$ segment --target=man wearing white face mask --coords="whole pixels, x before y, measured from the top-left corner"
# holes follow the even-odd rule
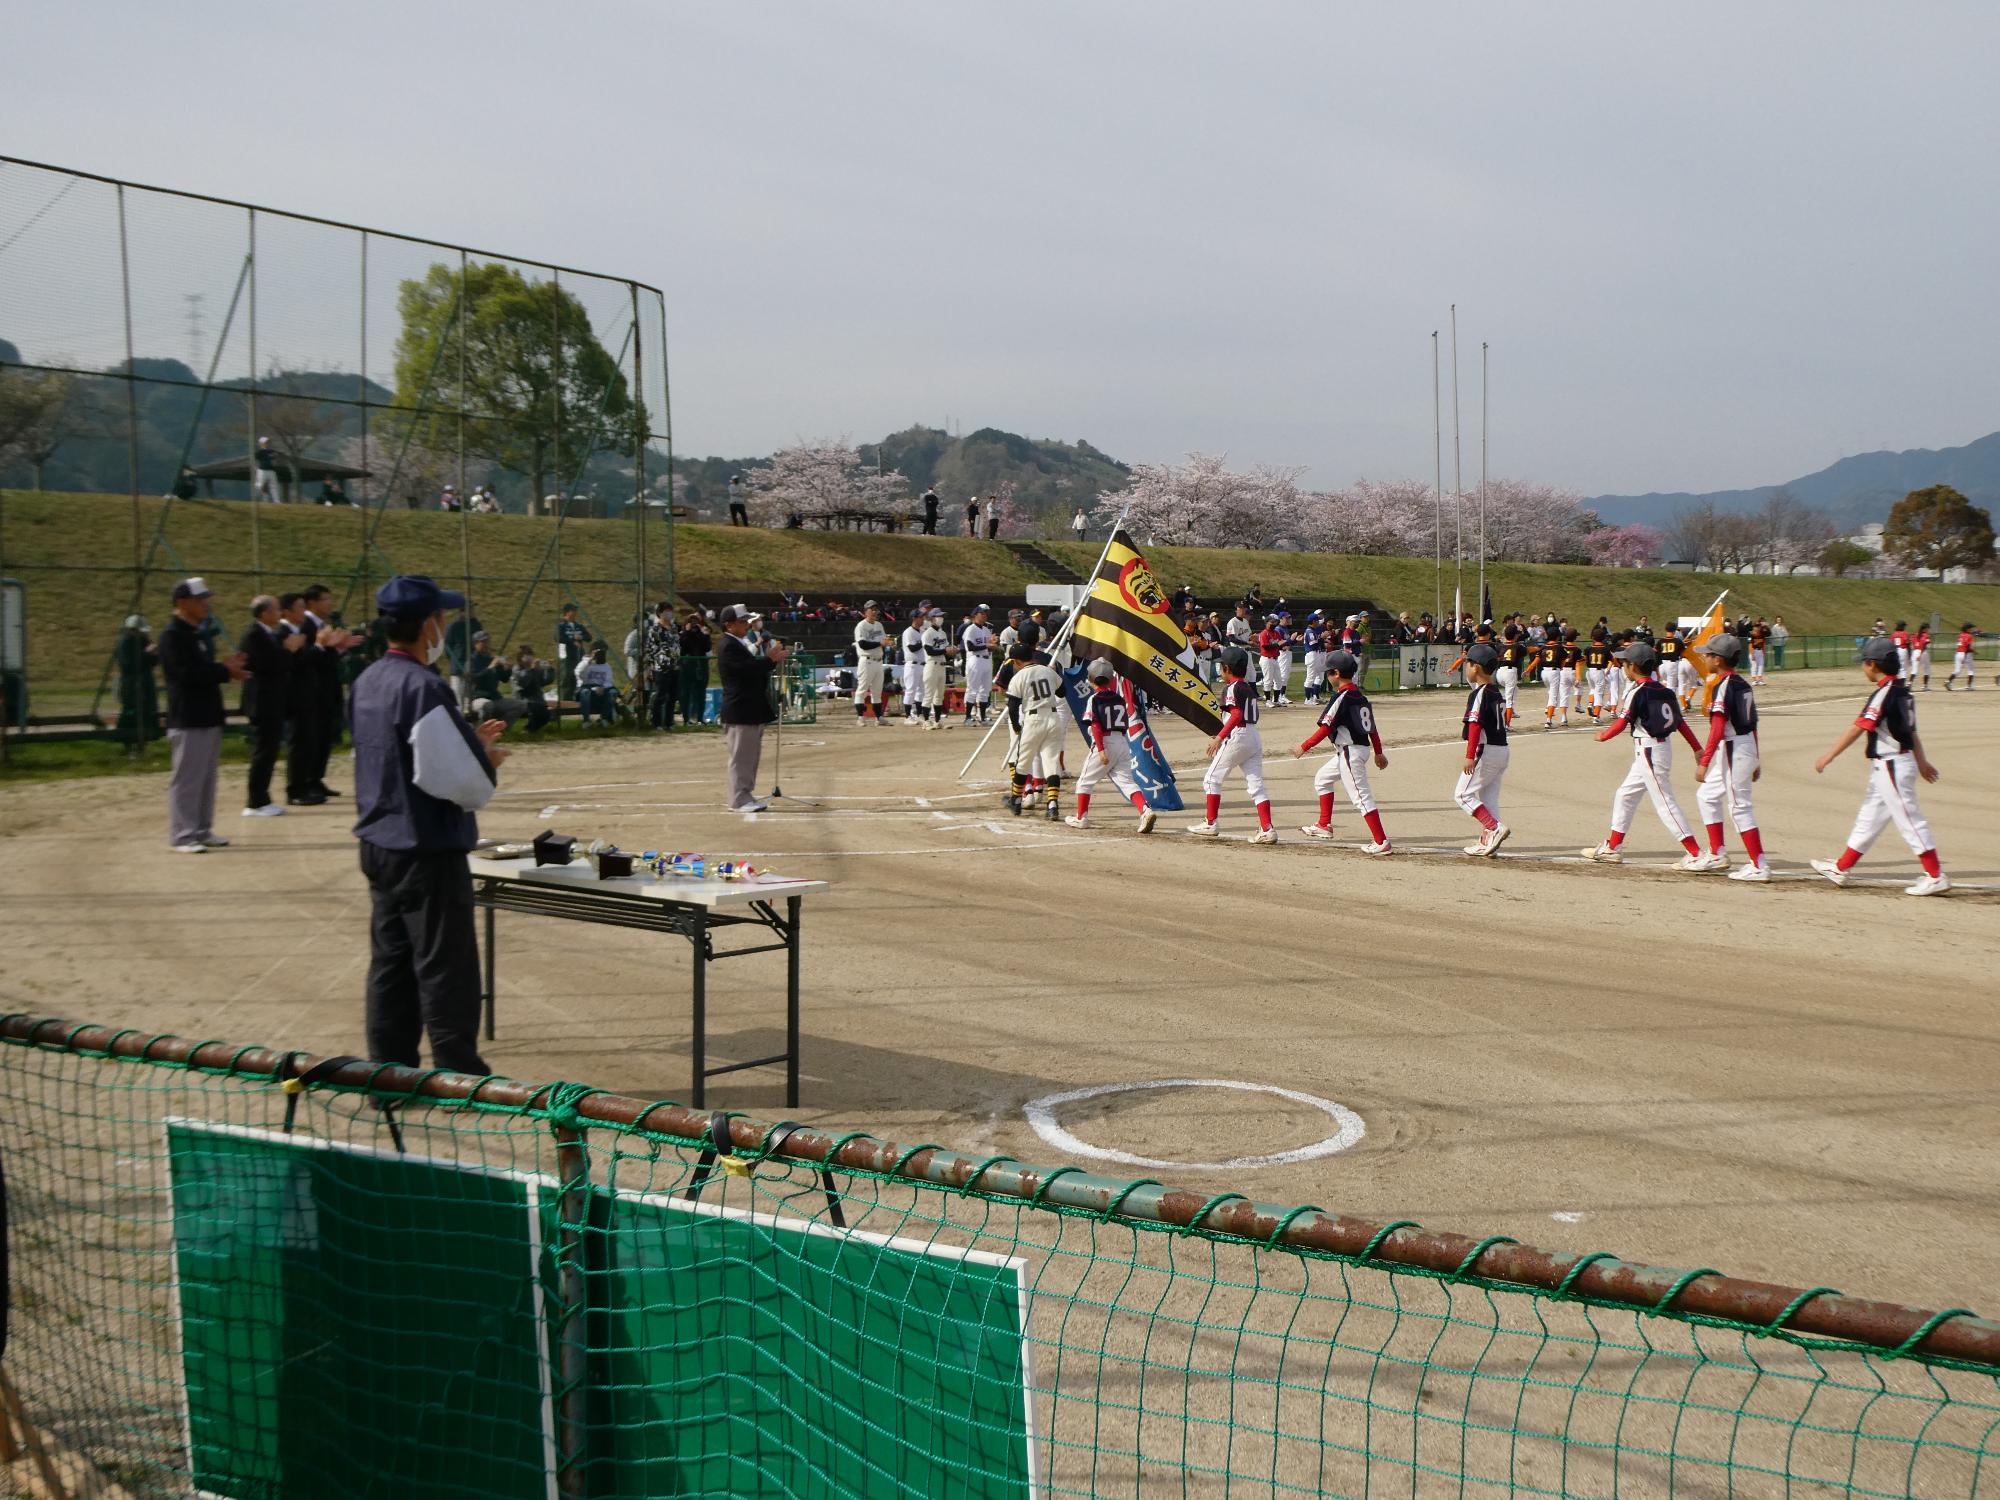
[[[355,680],[351,702],[360,865],[371,889],[371,955],[365,995],[368,1057],[417,1067],[419,1039],[428,1032],[435,1067],[483,1075],[490,1071],[477,1050],[480,986],[472,888],[466,857],[478,838],[475,811],[493,795],[497,767],[508,753],[494,744],[506,726],[497,718],[474,727],[461,716],[451,689],[434,667],[444,653],[445,611],[464,608],[464,597],[422,576],[394,576],[377,591],[376,601],[390,649]]]

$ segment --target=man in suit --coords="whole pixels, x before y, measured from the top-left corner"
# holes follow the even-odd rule
[[[251,601],[252,622],[238,641],[238,652],[251,674],[243,686],[241,707],[251,726],[252,748],[244,816],[268,817],[282,815],[284,807],[270,799],[271,780],[287,722],[293,661],[306,642],[303,635],[294,631],[282,637],[279,601],[274,595],[259,595]]]
[[[767,640],[761,652],[752,649],[745,638],[755,617],[740,603],[724,607],[718,617],[724,633],[718,645],[717,663],[722,689],[720,717],[727,743],[726,806],[733,812],[762,812],[769,805],[755,796],[754,785],[761,756],[761,742],[764,726],[777,718],[771,691],[772,672],[788,658],[788,650],[776,639]]]
[[[312,789],[323,799],[342,795],[328,786],[325,778],[330,756],[342,737],[346,718],[342,679],[342,654],[362,639],[332,621],[333,595],[325,584],[313,584],[303,591],[305,618],[311,634],[311,650],[302,658],[310,664],[312,691],[316,694],[320,732],[315,748],[316,756],[311,778]]]
[[[290,654],[288,682],[285,705],[290,735],[286,759],[286,806],[317,806],[328,800],[315,789],[323,708],[319,696],[311,689],[314,669],[311,659],[314,632],[306,613],[303,594],[289,591],[278,598],[280,620],[277,630],[280,646]]]

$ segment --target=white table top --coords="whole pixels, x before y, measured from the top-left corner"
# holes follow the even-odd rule
[[[824,881],[765,876],[761,872],[748,880],[732,881],[667,876],[656,879],[650,874],[600,879],[589,861],[578,860],[566,865],[535,866],[532,856],[509,860],[481,859],[475,852],[467,861],[473,877],[555,886],[586,894],[593,891],[715,908],[824,893],[830,886]]]

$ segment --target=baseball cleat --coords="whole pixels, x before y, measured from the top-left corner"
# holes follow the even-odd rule
[[[1310,825],[1301,825],[1299,831],[1309,837],[1322,840],[1329,840],[1333,837],[1331,828],[1326,825],[1312,824]]]
[[[1848,873],[1840,868],[1833,860],[1810,860],[1811,868],[1836,886],[1843,886],[1848,883]]]
[[[1048,821],[1060,821],[1062,817],[1058,803],[1054,800],[1050,800],[1046,806],[1046,817]]]
[[[1069,826],[1080,829],[1085,829],[1090,826],[1086,818],[1072,814],[1064,818],[1064,822]]]
[[[1468,856],[1483,857],[1487,851],[1483,839],[1479,842],[1462,847],[1462,852]]]
[[[1511,835],[1512,829],[1502,822],[1492,829],[1487,831],[1480,841],[1482,856],[1492,858]]]
[[[1701,873],[1710,868],[1705,862],[1706,857],[1698,854],[1685,854],[1671,867],[1681,873]]]
[[[1140,814],[1138,821],[1138,833],[1143,834],[1149,834],[1153,829],[1157,821],[1157,813],[1155,809],[1147,806]]]
[[[1730,861],[1726,853],[1719,851],[1711,851],[1696,856],[1693,868],[1700,873],[1724,872],[1730,868]]]
[[[1622,853],[1606,843],[1601,843],[1593,848],[1586,848],[1579,852],[1584,859],[1594,862],[1610,864],[1622,864]]]
[[[1941,873],[1936,876],[1926,874],[1916,883],[1904,888],[1904,893],[1913,896],[1928,896],[1941,895],[1952,889],[1948,876]]]
[[[1023,804],[1020,798],[1011,794],[1003,799],[1003,804],[1017,817],[1023,813]]]
[[[1218,828],[1216,824],[1208,822],[1187,825],[1187,832],[1193,835],[1204,837],[1216,837],[1218,833]]]
[[[1278,841],[1278,836],[1274,828],[1263,828],[1249,838],[1249,843],[1263,845],[1275,845]]]
[[[1362,852],[1374,856],[1387,856],[1393,853],[1393,844],[1385,842],[1370,842],[1362,846]]]
[[[1770,879],[1769,871],[1762,864],[1749,864],[1728,873],[1727,878],[1734,881],[1757,883],[1768,883]]]

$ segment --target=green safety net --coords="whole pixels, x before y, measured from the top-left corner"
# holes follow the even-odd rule
[[[0,1051],[0,1128],[13,1252],[7,1372],[46,1442],[136,1494],[242,1496],[919,1496],[1390,1495],[1967,1497],[2000,1493],[2000,1371],[1277,1246],[875,1173],[759,1158],[704,1161],[702,1141],[585,1121],[575,1106],[589,1091],[557,1084],[519,1108],[378,1096],[10,1041]]]

